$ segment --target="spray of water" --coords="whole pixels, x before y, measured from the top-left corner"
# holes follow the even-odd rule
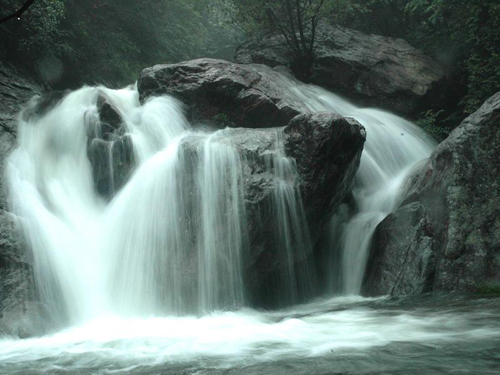
[[[194,135],[183,116],[181,104],[169,97],[154,98],[141,107],[136,89],[113,90],[86,87],[70,94],[47,114],[24,116],[19,129],[19,147],[10,157],[8,171],[14,213],[22,218],[24,231],[33,251],[36,280],[42,300],[50,307],[54,316],[76,323],[94,318],[111,311],[126,315],[184,313],[193,309],[208,310],[241,306],[243,302],[240,255],[243,250],[244,209],[239,156],[232,147],[218,143],[218,134],[209,135],[197,134],[202,140],[190,153],[182,150],[183,140]],[[94,190],[91,166],[87,154],[87,133],[100,134],[97,104],[99,95],[105,96],[122,117],[133,143],[137,167],[130,181],[108,204]],[[109,165],[111,185],[113,185],[113,168]]]
[[[76,327],[46,339],[38,339],[23,343],[3,342],[0,346],[6,348],[4,360],[16,362],[29,348],[38,347],[29,358],[36,360],[68,352],[98,352],[114,343],[109,355],[127,358],[132,352],[147,360],[153,355],[165,361],[202,356],[222,356],[249,353],[262,360],[303,353],[313,355],[356,344],[366,347],[408,338],[394,333],[404,326],[411,333],[425,332],[430,327],[416,318],[410,322],[404,319],[369,337],[370,322],[382,327],[369,312],[334,313],[310,304],[303,319],[293,317],[304,313],[293,310],[275,315],[240,309],[247,304],[241,259],[248,249],[241,158],[223,129],[211,134],[194,131],[184,118],[181,104],[168,96],[154,98],[141,105],[135,87],[118,90],[85,87],[68,95],[47,113],[40,115],[25,113],[19,124],[19,146],[10,157],[7,170],[14,213],[21,218],[25,235],[33,251],[36,282],[41,297],[56,320],[67,321]],[[376,226],[395,206],[398,188],[408,169],[431,152],[433,143],[425,134],[407,121],[383,111],[359,108],[320,88],[296,83],[283,76],[290,89],[289,95],[302,102],[311,112],[332,111],[358,120],[367,130],[367,141],[353,191],[355,215],[343,205],[330,224],[340,251],[332,253],[329,273],[339,275],[340,282],[331,276],[330,289],[353,295],[359,292],[372,235]],[[275,223],[278,249],[283,266],[280,282],[288,302],[296,301],[300,295],[310,295],[314,286],[309,277],[314,269],[294,267],[291,252],[298,246],[306,255],[311,247],[292,161],[286,158],[277,139],[275,150],[270,150],[266,167],[276,175],[271,210]],[[87,144],[103,136],[98,108],[99,96],[103,96],[120,115],[133,147],[135,167],[124,187],[117,190],[113,153],[118,144],[111,140],[108,156],[102,159],[108,168],[111,200],[96,193]],[[200,319],[191,315],[230,309],[237,312],[212,313]],[[253,353],[258,346],[265,352]],[[337,336],[335,344],[328,340]]]
[[[357,107],[338,96],[318,87],[312,86],[300,86],[293,89],[311,111],[333,111],[345,117],[354,118],[364,126],[367,132],[367,138],[352,193],[355,207],[350,211],[346,204],[342,205],[332,219],[329,230],[332,237],[329,242],[335,248],[331,250],[329,286],[329,291],[344,294],[359,294],[367,262],[371,240],[377,225],[391,212],[397,207],[399,189],[406,175],[414,164],[428,157],[435,146],[435,141],[419,128],[402,118],[382,110]]]

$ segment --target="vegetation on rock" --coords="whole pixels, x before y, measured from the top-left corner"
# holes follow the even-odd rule
[[[500,89],[500,3],[495,0],[234,0],[37,0],[23,15],[21,19],[12,19],[0,25],[0,60],[8,60],[37,74],[40,80],[56,88],[76,87],[82,84],[103,83],[114,86],[127,84],[135,80],[143,68],[160,63],[172,63],[199,57],[211,57],[231,60],[236,46],[246,37],[276,32],[281,34],[296,63],[294,69],[298,77],[307,80],[309,66],[314,58],[315,28],[321,20],[370,33],[406,39],[413,46],[423,50],[447,69],[449,86],[445,91],[446,105],[434,108],[431,103],[415,119],[438,139],[443,139],[464,118],[479,108],[480,104]],[[25,4],[25,0],[3,0],[0,18],[13,14]]]

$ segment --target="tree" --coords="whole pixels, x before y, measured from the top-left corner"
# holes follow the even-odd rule
[[[235,17],[238,23],[252,36],[258,33],[271,31],[279,34],[290,53],[292,58],[292,68],[298,77],[305,80],[309,77],[312,64],[314,60],[314,51],[318,24],[327,13],[327,9],[335,2],[322,0],[233,0],[232,5],[235,10]]]
[[[314,51],[317,27],[322,15],[321,11],[325,2],[324,0],[283,0],[276,4],[272,1],[268,1],[267,11],[270,23],[277,31],[279,31],[285,40],[288,48],[292,55],[294,64],[293,69],[300,78],[305,79],[309,76],[314,57]]]

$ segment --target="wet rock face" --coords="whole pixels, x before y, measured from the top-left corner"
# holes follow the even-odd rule
[[[4,175],[7,156],[16,145],[17,129],[17,116],[23,105],[34,96],[41,94],[42,88],[32,81],[19,74],[12,66],[3,65],[0,61],[0,168],[2,172],[0,179],[0,335],[5,334],[23,337],[34,335],[43,332],[43,326],[41,322],[37,323],[35,317],[44,308],[36,302],[36,291],[33,280],[31,255],[27,250],[15,218],[8,211],[7,186]]]
[[[411,175],[404,194],[405,198],[400,208],[381,223],[377,229],[372,249],[372,260],[368,266],[364,289],[365,293],[371,295],[391,293],[403,294],[434,290],[439,291],[473,291],[497,287],[500,282],[500,92],[487,101],[478,111],[466,119],[433,153],[428,161]],[[408,254],[414,259],[414,265],[398,265],[395,259],[404,257]],[[399,288],[400,283],[414,285],[426,284],[425,288]],[[418,210],[410,209],[415,205],[420,205]]]
[[[93,179],[97,192],[104,198],[109,199],[113,197],[115,193],[123,187],[128,180],[136,164],[134,156],[133,145],[129,135],[126,132],[125,126],[119,114],[106,100],[106,98],[101,95],[98,99],[99,118],[93,122],[91,121],[87,130],[88,142],[87,154],[92,167]]]
[[[261,65],[241,65],[215,59],[200,59],[177,64],[161,65],[146,69],[142,72],[138,82],[138,89],[142,102],[151,96],[170,94],[178,97],[187,105],[190,121],[233,127],[258,128],[281,127],[287,125],[283,135],[286,155],[296,161],[300,182],[300,186],[311,228],[320,227],[344,197],[350,187],[358,167],[365,136],[365,132],[361,125],[352,119],[346,119],[331,113],[311,114],[301,98],[297,97],[290,88],[290,80],[296,81],[286,73]],[[242,155],[252,155],[248,160],[254,160],[254,155],[267,153],[272,149],[276,136],[265,130],[255,140],[253,132],[248,129],[236,129],[232,137]],[[252,183],[249,188],[250,194],[258,200],[262,191],[258,186],[270,184],[264,178]],[[252,175],[260,177],[261,169],[254,163],[251,167]],[[229,120],[222,124],[216,118],[224,118]]]
[[[445,100],[442,89],[446,74],[439,65],[418,50],[412,47],[405,40],[366,34],[338,26],[334,27],[324,24],[318,27],[315,58],[310,77],[310,82],[333,90],[363,105],[380,107],[404,114],[412,114],[422,109],[437,106]],[[241,63],[255,63],[266,64],[272,67],[281,66],[291,66],[291,59],[285,43],[281,40],[281,36],[272,35],[244,43],[236,52],[236,62]]]
[[[372,296],[388,294],[395,295],[418,294],[432,291],[432,287],[435,265],[435,253],[433,233],[424,206],[417,201],[404,206],[389,216],[379,225],[372,241],[372,245],[362,293]]]
[[[303,203],[304,211],[299,224],[309,238],[301,238],[299,233],[291,239],[298,274],[306,271],[307,264],[313,256],[313,245],[317,242],[319,229],[328,220],[334,210],[349,191],[360,161],[361,152],[365,138],[364,130],[360,124],[351,119],[346,119],[331,113],[297,115],[285,128],[257,129],[227,129],[229,140],[238,149],[243,161],[243,176],[245,188],[245,202],[248,220],[250,254],[246,264],[246,273],[247,285],[253,295],[253,299],[259,306],[273,306],[279,295],[279,275],[283,266],[278,250],[280,238],[276,235],[281,230],[276,220],[274,194],[277,184],[282,183],[283,179],[294,179],[296,186],[296,193]],[[279,166],[285,161],[278,159],[285,156],[295,162],[292,167],[293,175],[287,175],[286,164]]]
[[[236,64],[221,60],[207,59],[198,59],[177,64],[159,65],[146,69],[142,72],[138,81],[138,88],[142,102],[148,97],[167,94],[175,96],[187,105],[187,111],[188,119],[192,122],[207,122],[217,126],[222,126],[260,128],[284,126],[295,116],[306,110],[302,103],[290,93],[282,80],[282,73],[265,66],[252,66]]]
[[[176,96],[186,104],[191,123],[209,124],[219,127],[229,126],[222,134],[219,141],[230,143],[238,152],[242,162],[249,251],[244,261],[245,282],[250,298],[256,306],[274,307],[291,302],[280,300],[281,276],[286,265],[280,255],[283,239],[276,235],[285,229],[277,223],[275,193],[281,183],[290,184],[291,199],[298,199],[301,220],[299,227],[292,230],[297,234],[290,237],[294,267],[299,270],[310,263],[321,226],[325,223],[350,189],[358,167],[365,138],[364,128],[357,122],[332,113],[312,114],[290,88],[290,76],[262,65],[240,65],[218,60],[202,59],[177,64],[156,66],[143,71],[138,82],[139,92],[142,102],[151,96],[167,94]],[[184,147],[193,150],[199,140],[192,139]],[[217,120],[221,118],[227,119],[222,124]]]
[[[362,150],[366,135],[364,128],[355,120],[330,113],[321,113],[317,114],[305,114],[295,117],[285,129],[285,149],[287,155],[295,160],[298,173],[300,177],[301,189],[308,219],[312,232],[321,227],[334,211],[345,197],[349,191],[358,168]]]

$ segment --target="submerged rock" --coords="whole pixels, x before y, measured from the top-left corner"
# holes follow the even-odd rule
[[[377,229],[373,243],[371,256],[363,289],[366,295],[395,294],[410,294],[431,291],[475,291],[500,285],[500,92],[491,98],[476,112],[469,117],[432,153],[431,157],[410,176],[401,207],[382,222]]]
[[[318,27],[316,40],[315,59],[311,71],[310,82],[333,90],[364,105],[381,107],[404,114],[412,114],[423,108],[438,106],[446,98],[442,97],[445,72],[437,63],[401,39],[365,34],[355,30],[342,27],[323,24]],[[268,35],[270,36],[249,41],[240,46],[236,54],[236,62],[248,64],[253,63],[266,64],[272,67],[283,66],[291,66],[291,58],[285,43],[280,35]]]

